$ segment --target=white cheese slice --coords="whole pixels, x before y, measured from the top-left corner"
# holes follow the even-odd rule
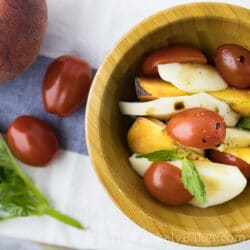
[[[226,130],[226,134],[225,138],[223,142],[217,149],[217,150],[222,151],[226,148],[239,147],[250,147],[250,131],[238,128],[227,128]]]
[[[204,205],[200,205],[194,197],[189,203],[194,206],[204,208],[213,206],[221,204],[226,202],[232,199],[241,193],[244,189],[246,187],[247,181],[246,179],[237,167],[229,165],[221,164],[208,161],[193,161],[194,164],[205,186],[206,192],[206,202]],[[144,158],[136,158],[136,154],[133,154],[129,159],[130,162],[133,168],[139,175],[143,177],[143,176],[152,163],[152,162]],[[182,167],[182,161],[178,160],[174,161],[170,161],[169,163],[181,169]]]
[[[216,91],[224,89],[228,87],[228,85],[213,66],[206,64],[184,63],[171,63],[167,64],[158,65],[158,71],[161,78],[165,81],[170,82],[175,86],[180,89],[187,92],[194,93],[212,91]]]
[[[217,112],[225,120],[226,126],[230,127],[234,127],[237,123],[240,116],[235,112],[225,103],[206,93],[200,93],[188,96],[168,97],[160,98],[156,100],[145,102],[119,102],[120,109],[122,113],[126,115],[137,116],[148,116],[162,119],[166,120],[173,116],[178,112],[191,108],[198,107],[206,108],[213,111]]]

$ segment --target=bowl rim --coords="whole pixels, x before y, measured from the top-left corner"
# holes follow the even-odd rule
[[[101,145],[99,141],[91,142],[93,133],[89,132],[95,128],[95,133],[99,132],[97,124],[99,120],[99,112],[96,112],[93,105],[101,106],[101,97],[97,100],[95,99],[95,105],[91,100],[95,98],[95,92],[96,93],[102,93],[106,85],[106,81],[111,75],[114,68],[108,71],[106,69],[111,60],[114,66],[124,55],[128,49],[124,50],[122,45],[128,40],[136,42],[146,35],[155,30],[181,19],[200,18],[207,16],[214,18],[224,18],[231,21],[236,21],[241,24],[250,26],[250,22],[249,18],[250,10],[240,6],[226,3],[208,2],[195,2],[193,3],[183,4],[162,10],[148,17],[140,22],[126,33],[122,37],[112,48],[99,68],[93,80],[86,106],[85,125],[85,129],[86,141],[90,159],[97,175],[100,181],[114,203],[128,218],[141,227],[157,236],[182,244],[196,246],[218,246],[232,244],[249,239],[250,237],[250,226],[239,231],[235,232],[228,231],[229,241],[226,236],[223,241],[219,240],[211,242],[202,240],[202,238],[195,239],[187,241],[183,238],[173,237],[169,238],[168,236],[176,234],[179,235],[186,233],[185,229],[175,228],[168,224],[169,230],[163,234],[159,235],[159,230],[155,231],[145,225],[139,218],[145,216],[150,218],[155,228],[154,218],[143,210],[139,210],[137,205],[125,195],[113,178],[105,161],[101,165],[100,163],[103,158],[103,153]],[[166,17],[166,22],[162,23],[152,22],[156,18],[162,15]],[[147,32],[143,34],[140,34],[139,30],[142,26],[147,27]],[[234,12],[240,11],[242,17],[240,20]],[[190,10],[184,12],[178,11],[183,8],[187,8]],[[231,10],[231,16],[224,9],[227,8]],[[244,234],[245,238],[243,239],[236,236]],[[124,198],[122,202],[117,198],[122,196]],[[156,223],[164,224],[160,220]],[[137,33],[137,38],[134,37],[134,33]],[[137,216],[134,211],[135,211],[141,215]],[[105,168],[105,175],[102,174]],[[128,46],[132,47],[134,43]],[[211,235],[208,232],[206,236]],[[116,55],[114,60],[113,54]],[[174,11],[174,15],[170,14]]]

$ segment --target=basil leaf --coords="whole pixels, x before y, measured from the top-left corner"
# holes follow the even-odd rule
[[[184,152],[180,152],[169,150],[158,150],[160,151],[155,151],[151,153],[143,154],[139,154],[135,157],[138,158],[146,158],[150,161],[154,162],[161,161],[170,161],[182,159],[186,158],[189,154],[190,153]]]
[[[238,127],[240,127],[246,129],[250,129],[250,117],[243,117],[245,118],[241,118],[238,123],[237,126]]]
[[[0,207],[0,212],[3,212],[8,214],[8,216],[19,217],[24,216],[28,216],[28,213],[26,209],[16,204],[12,203],[2,203]]]
[[[206,201],[206,195],[205,186],[201,179],[197,170],[193,163],[189,159],[185,158],[184,158],[182,162],[182,182],[184,186],[196,199],[200,204],[200,205],[204,205]]]
[[[47,214],[62,222],[77,228],[83,229],[83,226],[76,220],[55,210],[49,206],[48,202],[41,192],[37,188],[34,184],[24,173],[18,165],[12,154],[9,149],[2,135],[0,133],[0,221],[11,219],[16,217],[34,215],[38,216]]]

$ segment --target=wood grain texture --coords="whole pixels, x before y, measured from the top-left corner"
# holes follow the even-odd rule
[[[226,43],[236,43],[250,49],[250,11],[239,7],[220,3],[195,3],[180,6],[160,12],[139,24],[122,38],[107,57],[97,73],[90,92],[87,107],[86,130],[88,148],[92,162],[101,181],[115,203],[131,220],[152,233],[168,240],[190,245],[205,246],[213,246],[229,244],[249,239],[250,235],[250,189],[249,185],[240,196],[223,205],[205,209],[194,208],[188,205],[179,207],[174,207],[163,205],[150,197],[143,185],[141,178],[136,175],[130,166],[128,160],[129,152],[126,141],[126,134],[130,123],[129,118],[121,115],[118,108],[118,100],[135,100],[134,77],[140,73],[139,66],[146,53],[155,49],[169,44],[186,43],[194,45],[202,49],[211,59],[217,46]]]

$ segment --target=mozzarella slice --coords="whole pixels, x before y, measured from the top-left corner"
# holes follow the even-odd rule
[[[238,123],[239,115],[235,112],[225,103],[206,93],[198,93],[200,94],[195,94],[188,96],[169,97],[161,98],[156,100],[145,102],[119,102],[120,109],[123,114],[134,116],[147,116],[154,117],[167,120],[168,119],[179,111],[191,108],[197,107],[201,107],[206,108],[210,110],[218,112],[223,118],[225,122],[228,127],[233,127]]]
[[[217,149],[217,150],[222,151],[226,148],[237,147],[250,147],[250,131],[238,128],[227,128],[226,131],[226,135],[224,141]]]
[[[194,197],[189,203],[194,206],[204,208],[213,206],[221,204],[226,202],[232,199],[241,193],[244,189],[247,183],[246,179],[237,167],[229,165],[222,164],[211,162],[207,160],[203,161],[193,161],[202,180],[205,186],[206,192],[206,202],[204,205],[200,205]],[[152,163],[152,162],[144,158],[136,158],[136,154],[133,154],[129,159],[130,162],[133,168],[139,175],[143,177],[143,176]],[[174,165],[180,169],[182,168],[182,161],[177,160],[169,162]]]
[[[228,85],[213,66],[205,64],[185,63],[170,63],[168,64],[158,65],[158,71],[161,78],[165,81],[170,82],[175,86],[180,89],[187,92],[193,93],[211,91],[216,91],[224,89],[228,87]]]
[[[150,161],[146,158],[136,158],[137,154],[133,154],[130,158],[129,156],[129,161],[134,170],[142,177],[143,177],[145,173],[152,163],[151,161]]]
[[[191,205],[198,207],[205,208],[221,204],[226,202],[232,199],[238,195],[243,191],[246,186],[247,182],[246,178],[243,175],[238,168],[234,166],[217,163],[206,161],[193,161],[194,164],[205,186],[206,192],[206,202],[204,205],[200,205],[195,198],[188,203],[193,204]],[[170,163],[174,165],[181,169],[182,163],[181,161],[174,161]]]

